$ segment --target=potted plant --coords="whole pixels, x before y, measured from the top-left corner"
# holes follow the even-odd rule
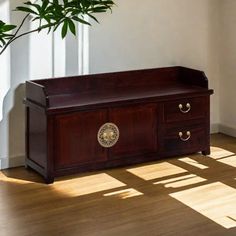
[[[84,17],[87,16],[98,22],[94,14],[99,13],[106,12],[111,9],[114,4],[112,0],[50,0],[38,0],[34,2],[30,1],[26,2],[21,6],[19,6],[14,10],[24,12],[25,16],[20,24],[16,25],[8,24],[0,20],[0,56],[6,50],[9,45],[19,38],[24,36],[35,32],[39,32],[46,29],[48,32],[55,31],[61,26],[61,37],[64,38],[70,30],[76,36],[76,30],[75,23],[78,22],[84,24],[91,25]],[[22,27],[27,20],[32,22],[37,21],[38,25],[36,28],[26,32],[22,32],[20,31]],[[15,30],[13,34],[11,30]]]

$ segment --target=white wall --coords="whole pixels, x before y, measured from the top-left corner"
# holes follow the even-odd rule
[[[10,166],[14,158],[14,165],[22,164],[22,157],[24,154],[24,107],[22,103],[22,100],[24,96],[24,86],[19,85],[23,82],[28,78],[29,64],[28,55],[29,51],[28,44],[28,39],[26,36],[24,40],[20,39],[13,44],[12,43],[12,47],[7,50],[6,54],[10,53],[10,57],[8,62],[5,66],[10,70],[9,76],[3,76],[1,79],[1,83],[7,83],[10,85],[6,95],[5,96],[3,102],[3,118],[0,122],[0,164],[1,164],[0,168],[4,168]],[[20,2],[16,0],[14,1],[5,1],[9,4],[9,9],[4,12],[8,17],[11,23],[18,23],[23,16],[19,13],[15,13],[13,18],[9,13],[11,9],[15,9],[16,4]],[[23,30],[29,29],[27,23]],[[3,56],[5,58],[5,52]]]
[[[10,87],[10,65],[9,67],[10,61],[10,51],[8,50],[1,56],[0,57],[0,78],[5,78],[5,79],[1,81],[0,98],[0,120],[1,120],[3,115],[2,112],[2,107],[4,98],[7,92]],[[5,21],[6,22],[10,20],[9,14],[6,13],[9,11],[9,2],[5,0],[0,2],[0,12],[1,20]]]
[[[219,124],[219,71],[217,50],[218,48],[218,13],[219,7],[218,0],[131,0],[116,0],[117,7],[114,7],[112,15],[108,14],[104,14],[100,19],[100,25],[94,24],[90,31],[90,73],[127,70],[175,65],[187,66],[205,71],[210,81],[210,87],[215,89],[215,94],[212,98],[211,120],[213,124]]]
[[[24,81],[29,80],[52,77],[53,75],[57,76],[61,76],[78,74],[87,70],[82,67],[88,68],[86,63],[81,66],[78,62],[78,55],[83,54],[83,58],[88,54],[85,49],[82,54],[83,47],[78,48],[78,38],[71,39],[71,36],[66,40],[61,40],[60,33],[55,34],[54,37],[41,32],[40,34],[33,34],[29,37],[26,37],[16,40],[0,58],[0,109],[4,108],[2,115],[0,113],[0,169],[21,165],[24,163],[25,149],[25,121],[23,99],[25,95]],[[0,3],[0,19],[10,22],[14,24],[19,24],[25,14],[11,11],[25,0],[2,0]],[[35,25],[26,24],[23,29],[24,32],[28,30]],[[82,29],[84,33],[87,30]],[[52,41],[55,42],[53,47]]]
[[[114,7],[112,15],[106,14],[99,16],[100,24],[93,23],[93,27],[90,30],[90,37],[89,44],[85,41],[87,49],[89,45],[90,73],[104,72],[178,65],[191,67],[205,71],[210,81],[210,86],[215,89],[215,94],[212,100],[212,107],[211,116],[213,124],[219,124],[219,65],[218,61],[219,9],[219,0],[115,0],[118,7]],[[82,58],[88,59],[88,55],[80,53],[73,58],[68,54],[72,49],[80,49],[73,40],[69,39],[65,42],[57,38],[55,49],[62,49],[62,55],[57,51],[51,52],[51,36],[41,35],[39,39],[36,34],[35,36],[16,41],[12,46],[11,59],[11,74],[10,79],[11,87],[4,99],[4,116],[0,124],[0,168],[5,168],[23,163],[24,149],[24,108],[22,101],[24,94],[24,87],[19,85],[28,79],[35,79],[45,77],[49,77],[54,74],[58,76],[77,72],[75,62]],[[20,0],[3,0],[9,2],[11,9],[22,1]],[[21,15],[14,12],[11,21],[19,22]],[[86,41],[89,35],[85,34],[82,38]],[[74,42],[66,47],[66,42]],[[87,73],[87,68],[84,64],[84,72]],[[50,57],[54,57],[55,61]]]
[[[230,135],[236,136],[236,74],[236,13],[236,0],[223,0],[220,5],[221,13],[221,26],[220,51],[220,120],[221,122],[220,131],[228,133]]]

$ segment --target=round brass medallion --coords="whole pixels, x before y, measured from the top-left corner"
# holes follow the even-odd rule
[[[119,138],[119,130],[117,126],[115,124],[111,123],[105,123],[105,124],[101,126],[98,132],[97,137],[99,143],[102,147],[106,147],[107,148],[111,147],[115,145]]]

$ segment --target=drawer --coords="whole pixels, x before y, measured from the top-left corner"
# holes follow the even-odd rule
[[[173,101],[167,102],[164,103],[164,121],[168,123],[173,122],[175,122],[187,120],[205,118],[208,107],[209,106],[207,97],[199,97],[195,98],[186,98]]]
[[[204,150],[207,144],[207,135],[208,135],[204,126],[205,125],[201,125],[195,126],[189,125],[187,126],[174,127],[176,126],[171,127],[171,126],[166,129],[163,139],[163,148],[164,152],[168,153],[172,153],[175,155],[179,155],[183,154],[192,153]]]

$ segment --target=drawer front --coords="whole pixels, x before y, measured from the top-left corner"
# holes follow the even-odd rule
[[[153,153],[157,151],[157,108],[155,104],[148,104],[146,105],[138,106],[133,106],[118,108],[110,109],[109,113],[109,117],[112,122],[118,126],[119,130],[119,139],[117,143],[113,147],[109,149],[110,158],[124,158],[130,156],[141,155],[147,153]]]
[[[166,130],[163,139],[163,146],[162,148],[164,152],[176,155],[178,155],[196,152],[204,150],[207,144],[207,134],[206,130],[203,125],[193,126],[195,125],[190,125],[186,126],[184,125],[177,127],[173,126],[173,127],[169,126]]]
[[[79,112],[66,115],[60,115],[56,116],[54,128],[55,128],[55,163],[56,170],[57,169],[75,166],[83,164],[99,162],[106,161],[107,157],[106,150],[100,146],[97,140],[97,133],[101,125],[106,122],[107,112],[102,110],[98,111],[84,112]]]
[[[168,123],[194,119],[198,119],[205,118],[207,111],[209,104],[208,106],[208,101],[207,97],[199,97],[195,98],[189,98],[181,99],[164,103],[164,121]]]

